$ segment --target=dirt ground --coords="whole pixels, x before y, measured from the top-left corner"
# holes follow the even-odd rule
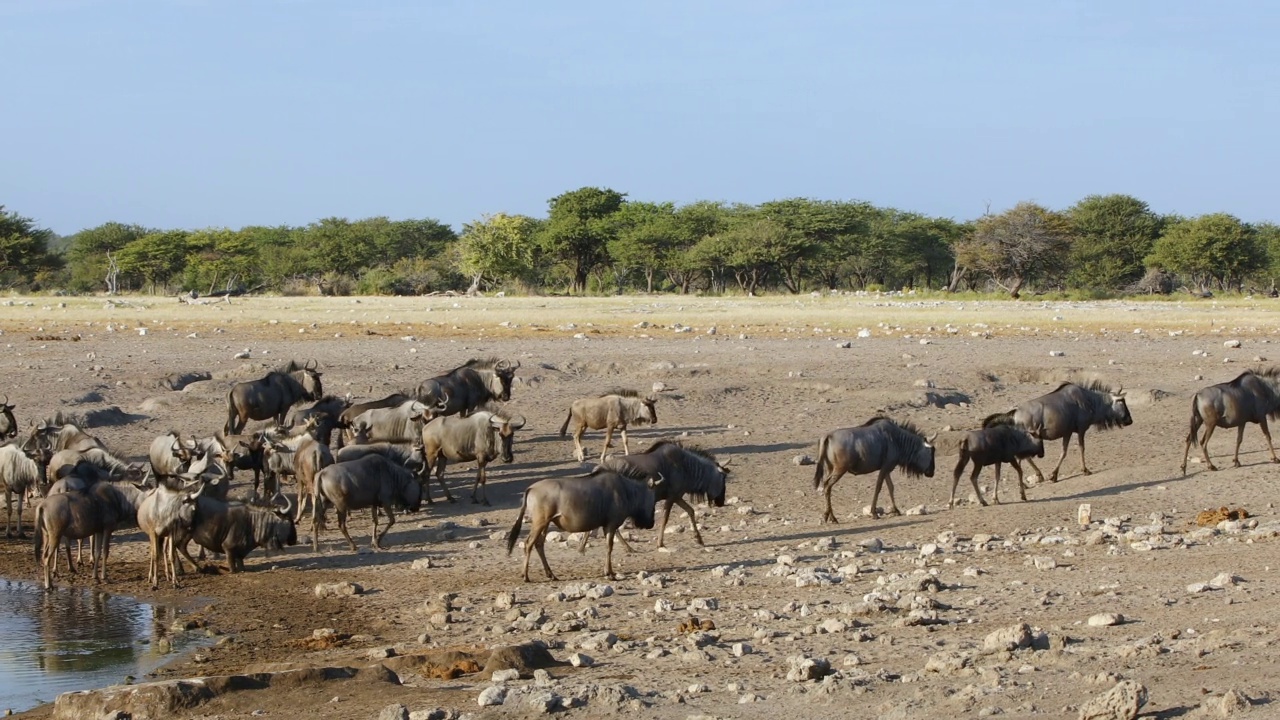
[[[379,397],[480,356],[521,362],[509,409],[528,419],[516,442],[516,461],[489,474],[490,507],[468,502],[473,466],[454,466],[446,476],[458,500],[399,517],[384,552],[367,552],[368,512],[354,519],[355,554],[330,530],[315,555],[304,527],[300,545],[268,558],[255,551],[244,574],[189,574],[182,589],[152,592],[145,581],[145,546],[136,530],[119,534],[112,549],[108,590],[181,606],[217,643],[177,658],[155,678],[177,678],[300,665],[368,665],[371,651],[547,642],[559,661],[581,651],[594,664],[552,668],[552,690],[578,706],[560,714],[585,717],[606,713],[763,718],[785,716],[1075,718],[1080,705],[1126,678],[1148,688],[1144,717],[1222,717],[1219,698],[1230,689],[1246,696],[1258,716],[1274,713],[1280,678],[1271,665],[1280,627],[1272,612],[1280,582],[1280,518],[1273,507],[1280,481],[1256,426],[1245,431],[1240,468],[1230,468],[1231,431],[1219,431],[1209,448],[1223,471],[1179,470],[1191,394],[1278,355],[1276,313],[1258,305],[934,303],[803,298],[726,302],[685,298],[558,306],[553,300],[468,303],[467,299],[397,300],[241,300],[229,307],[101,307],[101,299],[65,307],[35,298],[0,307],[1,384],[23,425],[59,409],[100,418],[93,432],[121,454],[141,460],[152,437],[171,429],[208,436],[224,423],[229,384],[291,358],[319,361],[327,393]],[[579,556],[575,542],[548,542],[548,557],[562,582],[521,581],[521,550],[508,557],[504,538],[529,482],[585,471],[558,432],[571,400],[621,386],[646,391],[662,382],[657,425],[630,432],[633,451],[665,436],[687,439],[732,462],[728,503],[722,508],[696,507],[707,547],[697,547],[681,510],[672,512],[667,552],[658,552],[653,531],[629,531],[634,554],[615,552],[620,580],[604,580],[604,546],[596,540]],[[956,433],[941,433],[935,477],[897,479],[898,518],[867,519],[872,476],[845,477],[833,492],[839,524],[823,525],[811,467],[797,464],[827,431],[882,413],[912,421],[928,432],[962,429],[1077,377],[1101,379],[1126,390],[1135,424],[1087,434],[1090,475],[1083,475],[1074,442],[1059,483],[1034,485],[1019,503],[1007,470],[1002,505],[983,508],[970,501],[947,511]],[[389,703],[417,711],[441,708],[487,717],[531,715],[532,680],[510,681],[507,705],[481,708],[476,699],[491,681],[475,673],[447,681],[402,675],[403,685],[359,684],[230,693],[192,711],[191,717],[373,718]],[[36,578],[29,540],[0,541],[0,577]],[[1199,528],[1196,513],[1224,506],[1247,509],[1253,522]],[[207,370],[215,377],[175,393],[157,384],[168,373]],[[787,677],[801,657],[831,662],[822,681]],[[362,595],[319,599],[314,586],[343,580],[363,585]],[[1032,630],[1019,647],[1010,651],[989,634],[1024,623]],[[715,624],[712,633],[690,633],[678,627],[692,615]],[[307,642],[322,627],[349,637],[335,644]],[[1122,613],[1121,624],[1095,627],[1086,621],[1100,613]],[[1050,442],[1041,469],[1053,466],[1061,446]],[[1091,505],[1092,525],[1076,522],[1081,503]],[[588,433],[587,456],[599,451],[600,433]],[[444,624],[441,594],[456,595]],[[514,592],[513,609],[494,603],[505,592]],[[435,322],[421,319],[427,302],[435,302]],[[355,308],[359,319],[332,319]]]

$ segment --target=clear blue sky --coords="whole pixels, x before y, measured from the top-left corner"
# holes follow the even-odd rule
[[[1231,212],[1247,220],[1278,220],[1276,178],[1280,155],[1280,3],[1146,1],[1098,2],[723,1],[544,2],[456,0],[0,0],[0,202],[64,235],[111,219],[165,228],[305,223],[327,216],[435,217],[457,226],[490,211],[545,214],[547,198],[583,185],[608,186],[643,200],[757,202],[786,197],[857,199],[963,220],[1028,199],[1060,209],[1091,193],[1130,192],[1163,213]]]

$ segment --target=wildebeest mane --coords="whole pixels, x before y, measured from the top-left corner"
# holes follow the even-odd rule
[[[889,429],[887,435],[890,441],[895,445],[903,459],[898,466],[907,475],[918,477],[923,475],[923,471],[915,467],[914,462],[917,451],[928,442],[922,431],[910,421],[901,421],[886,417],[879,416],[873,420],[883,420]]]
[[[1070,385],[1074,385],[1090,392],[1112,394],[1115,392],[1111,386],[1096,379],[1086,381],[1082,380],[1077,382],[1067,381],[1060,384],[1053,392],[1057,392]]]
[[[304,364],[300,364],[295,360],[291,360],[271,371],[277,373],[287,374],[303,370],[305,366]]]
[[[84,427],[84,421],[81,416],[61,410],[57,410],[52,416],[48,416],[43,420],[43,424],[50,427],[58,426],[73,425],[81,429]]]
[[[474,358],[470,359],[457,369],[466,368],[492,370],[502,361],[496,357],[490,357],[488,358]]]
[[[613,395],[624,397],[636,398],[640,397],[640,393],[634,389],[620,388],[614,388],[603,393],[598,397],[605,397]]]
[[[986,428],[1009,425],[1010,426],[1014,425],[1014,410],[1001,413],[997,413],[990,415],[982,420],[981,427]]]
[[[479,412],[488,412],[503,421],[510,421],[513,417],[506,410],[490,402],[486,402],[475,409],[472,413]]]

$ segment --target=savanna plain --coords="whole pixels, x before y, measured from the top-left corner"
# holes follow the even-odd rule
[[[520,362],[507,411],[524,416],[512,464],[492,466],[488,506],[469,502],[474,464],[452,464],[445,477],[457,499],[398,516],[381,552],[368,551],[369,512],[356,513],[351,530],[361,549],[352,553],[331,525],[312,553],[309,522],[299,527],[299,544],[267,557],[255,550],[244,573],[187,573],[179,590],[146,582],[146,540],[134,529],[115,535],[106,590],[182,607],[184,622],[211,640],[137,682],[272,672],[277,681],[231,683],[172,714],[189,718],[292,717],[323,718],[597,716],[710,717],[1126,717],[1138,683],[1146,690],[1142,718],[1276,715],[1280,520],[1274,508],[1280,480],[1257,425],[1245,430],[1240,468],[1231,467],[1232,430],[1218,430],[1209,449],[1221,471],[1210,472],[1196,459],[1180,473],[1192,394],[1252,367],[1280,364],[1280,315],[1274,300],[1019,302],[898,296],[802,296],[760,298],[244,298],[193,306],[168,298],[7,298],[0,307],[1,385],[23,426],[59,411],[96,419],[88,430],[127,458],[141,461],[152,438],[171,429],[207,437],[223,425],[229,386],[292,359],[319,362],[327,394],[379,398],[481,356]],[[530,482],[585,472],[558,431],[572,401],[618,387],[658,393],[658,424],[631,429],[632,453],[663,437],[697,444],[730,465],[726,505],[695,507],[706,547],[696,545],[686,514],[674,509],[661,552],[653,530],[625,530],[633,552],[614,550],[618,580],[604,579],[604,543],[561,535],[546,544],[559,583],[545,580],[535,558],[531,583],[521,582],[522,546],[508,556],[506,537]],[[1087,434],[1087,476],[1074,441],[1057,483],[1032,482],[1022,503],[1006,467],[1000,505],[980,507],[963,479],[957,508],[946,509],[960,431],[1077,378],[1124,388],[1134,424]],[[837,524],[823,524],[811,459],[823,434],[881,414],[910,421],[938,439],[934,477],[894,476],[901,517],[868,518],[872,476],[846,476],[833,490]],[[30,539],[0,541],[0,576],[36,580]],[[540,641],[548,652],[509,653],[520,677],[494,682],[491,649]],[[1198,513],[1223,507],[1248,510],[1244,520],[1197,524]],[[192,370],[213,376],[174,392],[162,380]],[[318,584],[357,583],[359,594],[320,597]],[[1110,692],[1115,715],[1093,714],[1091,700]],[[587,433],[587,460],[600,453],[601,432]],[[1040,468],[1051,469],[1062,447],[1050,441]],[[47,704],[29,717],[74,717]],[[364,668],[360,673],[286,671],[307,668]],[[232,495],[249,493],[248,475],[240,472]],[[86,570],[59,583],[89,583]],[[990,498],[991,470],[980,482]]]

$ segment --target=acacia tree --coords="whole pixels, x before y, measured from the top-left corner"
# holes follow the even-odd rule
[[[162,285],[167,288],[168,282],[173,276],[181,272],[185,265],[188,253],[187,232],[179,230],[148,234],[130,243],[119,252],[118,261],[122,271],[139,275],[151,284],[153,294]]]
[[[976,221],[971,235],[956,245],[957,266],[970,268],[988,276],[1015,299],[1028,282],[1060,275],[1065,269],[1072,239],[1071,224],[1066,217],[1032,202],[1025,201],[998,215],[987,215]]]
[[[478,289],[483,282],[498,282],[504,279],[522,277],[534,267],[537,249],[535,242],[538,221],[526,216],[498,213],[493,215],[483,215],[480,220],[465,225],[460,240],[460,260],[462,271],[472,277],[472,287]]]
[[[719,236],[721,251],[725,257],[726,266],[732,271],[740,287],[749,295],[753,295],[771,272],[776,272],[786,288],[793,293],[799,293],[799,264],[811,245],[799,232],[789,229],[781,222],[756,212],[745,212]]]
[[[613,238],[615,228],[609,217],[621,208],[626,195],[607,188],[584,187],[549,199],[549,215],[539,235],[539,244],[548,257],[566,267],[570,273],[570,292],[585,292],[590,272],[607,259],[607,243]]]
[[[1242,288],[1245,277],[1264,267],[1266,258],[1255,229],[1228,213],[1213,213],[1174,223],[1156,243],[1147,260],[1147,265],[1160,269],[1170,270],[1186,277],[1205,291],[1212,283],[1222,290]]]
[[[1120,288],[1137,281],[1143,276],[1146,258],[1151,252],[1162,231],[1163,220],[1144,202],[1127,194],[1091,195],[1081,200],[1065,212],[1073,224],[1075,238],[1071,251],[1069,282],[1078,287]]]
[[[56,260],[49,254],[48,243],[53,237],[52,231],[37,227],[33,220],[6,210],[0,204],[0,283],[7,287],[16,283],[31,282],[39,271],[53,267]]]
[[[626,202],[612,217],[615,224],[614,237],[608,242],[607,250],[620,289],[631,270],[639,270],[645,278],[646,292],[653,293],[655,276],[666,263],[670,253],[681,244],[681,236],[673,203]]]
[[[103,287],[104,279],[110,276],[109,268],[114,264],[112,255],[117,254],[128,244],[152,232],[142,226],[113,222],[109,222],[81,231],[70,237],[67,256],[71,277],[70,283],[73,290],[85,291]],[[115,286],[110,280],[105,280],[108,290],[114,292]]]

